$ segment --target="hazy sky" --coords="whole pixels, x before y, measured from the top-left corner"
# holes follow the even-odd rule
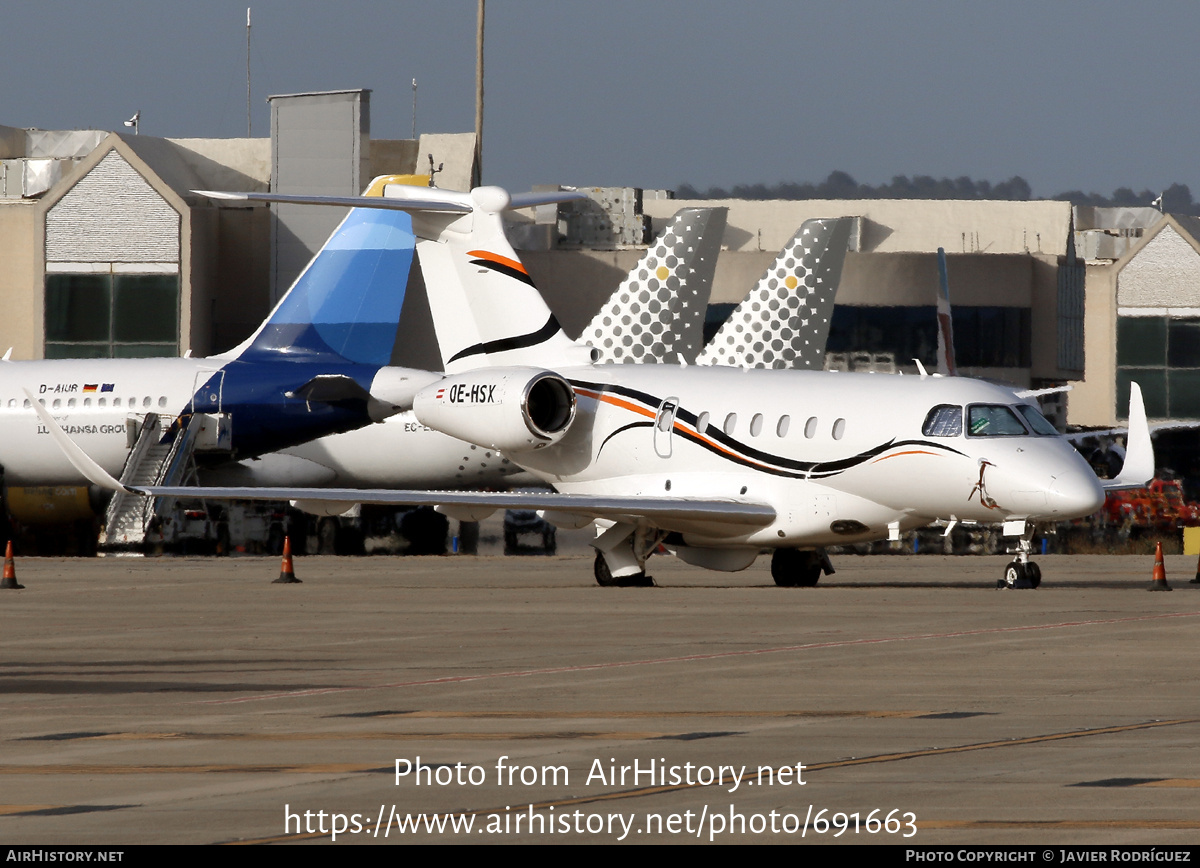
[[[969,176],[994,183],[1021,174],[1040,196],[1076,188],[1108,194],[1119,185],[1157,190],[1178,180],[1200,195],[1194,144],[1199,139],[1190,65],[1200,34],[1200,3],[1182,0],[1140,2],[855,0],[490,0],[487,15],[484,181],[520,189],[534,183],[663,187],[820,180],[837,168],[865,183],[880,184],[895,175]],[[19,127],[124,129],[120,123],[140,108],[143,134],[174,136],[245,136],[245,0],[10,1],[0,7],[0,124]],[[402,139],[412,132],[412,78],[418,79],[418,132],[453,132],[473,129],[475,0],[252,0],[252,122],[257,136],[269,132],[268,94],[370,87],[373,136]]]

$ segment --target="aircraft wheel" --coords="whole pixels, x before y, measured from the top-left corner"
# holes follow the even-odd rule
[[[597,583],[603,587],[654,587],[653,580],[645,575],[645,571],[629,576],[614,577],[602,553],[597,551],[594,566],[594,572]]]
[[[595,578],[598,584],[603,587],[610,587],[615,586],[619,580],[612,576],[611,572],[602,552],[597,551],[594,563],[594,570]]]
[[[1021,564],[1017,561],[1013,561],[1008,564],[1005,569],[1003,582],[1008,587],[1013,587],[1024,578],[1024,570]]]
[[[813,587],[817,585],[822,574],[822,567],[820,563],[814,559],[805,566],[797,578],[796,586],[801,587]]]
[[[1000,586],[1012,589],[1030,589],[1038,586],[1034,582],[1040,583],[1040,570],[1033,562],[1026,565],[1017,560],[1006,565],[1004,577]]]
[[[772,557],[771,570],[774,581],[779,587],[812,587],[817,584],[822,573],[822,562],[816,552],[791,549],[776,549]]]

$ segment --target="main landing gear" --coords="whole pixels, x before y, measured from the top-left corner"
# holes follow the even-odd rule
[[[772,556],[771,569],[772,577],[777,585],[783,587],[811,587],[817,584],[822,574],[830,575],[835,572],[824,549],[810,550],[802,550],[781,548],[775,550]]]
[[[1025,524],[1022,528],[1016,556],[1013,561],[1006,565],[1003,579],[997,580],[997,589],[1037,589],[1041,582],[1041,571],[1039,566],[1030,560],[1031,542],[1034,529],[1031,524]]]
[[[644,570],[630,575],[614,576],[602,552],[597,551],[594,563],[594,572],[597,583],[603,587],[654,587],[654,580],[646,574]]]

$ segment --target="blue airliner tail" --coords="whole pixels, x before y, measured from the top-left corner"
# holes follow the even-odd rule
[[[267,356],[316,361],[339,361],[384,366],[390,362],[415,250],[411,216],[401,211],[360,208],[351,211],[256,333],[229,355],[244,360],[261,360]]]

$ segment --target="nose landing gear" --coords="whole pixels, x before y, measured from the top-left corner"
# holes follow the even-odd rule
[[[1041,582],[1041,571],[1039,566],[1029,559],[1032,546],[1033,525],[1029,523],[1022,523],[1016,558],[1005,567],[1004,577],[997,581],[997,589],[1037,589]],[[1005,523],[1005,531],[1009,530],[1010,523]]]

